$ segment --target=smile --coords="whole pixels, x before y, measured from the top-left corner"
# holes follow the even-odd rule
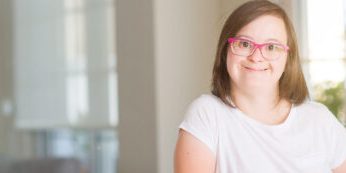
[[[265,71],[268,69],[264,68],[260,68],[248,67],[243,67],[246,69],[252,71]]]

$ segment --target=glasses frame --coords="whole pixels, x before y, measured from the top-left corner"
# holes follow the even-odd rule
[[[263,47],[267,45],[272,44],[278,45],[283,47],[286,53],[289,51],[289,47],[285,45],[278,43],[266,43],[260,44],[250,40],[241,38],[233,37],[229,38],[227,39],[229,40],[227,40],[231,47],[231,52],[236,55],[243,56],[249,57],[247,56],[252,56],[258,47],[258,50],[259,48],[261,54],[264,59],[269,60],[275,60],[280,58],[280,57],[273,59],[268,58],[264,56],[263,57],[262,48]],[[253,45],[254,45],[254,47],[252,51],[252,52],[249,53],[249,55],[242,55],[234,53],[233,48],[231,44],[236,41],[240,41],[238,40],[243,40],[249,42]]]

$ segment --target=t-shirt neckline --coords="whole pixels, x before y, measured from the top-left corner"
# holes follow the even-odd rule
[[[239,109],[235,107],[236,108],[232,108],[237,116],[245,121],[254,125],[257,126],[264,128],[271,129],[275,129],[286,128],[293,120],[295,116],[296,112],[296,106],[293,104],[291,104],[291,107],[289,113],[287,117],[282,123],[276,124],[268,124],[264,123],[252,118],[243,112]]]

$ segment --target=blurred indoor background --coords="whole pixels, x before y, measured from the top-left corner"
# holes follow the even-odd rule
[[[224,21],[232,10],[247,0],[29,0],[0,0],[0,173],[173,173],[173,154],[179,124],[189,103],[200,94],[208,93],[210,89],[211,72],[218,36]],[[285,8],[293,21],[297,32],[303,66],[312,99],[322,102],[345,124],[346,120],[345,84],[346,74],[346,33],[346,0],[272,0]]]

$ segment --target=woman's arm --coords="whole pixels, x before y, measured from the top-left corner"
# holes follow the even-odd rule
[[[192,135],[184,130],[180,130],[176,147],[175,151],[174,166],[174,172],[177,173],[215,173],[215,165],[216,161],[215,156],[207,146]]]
[[[333,170],[333,173],[346,173],[346,161],[344,161],[343,164],[342,164]]]

